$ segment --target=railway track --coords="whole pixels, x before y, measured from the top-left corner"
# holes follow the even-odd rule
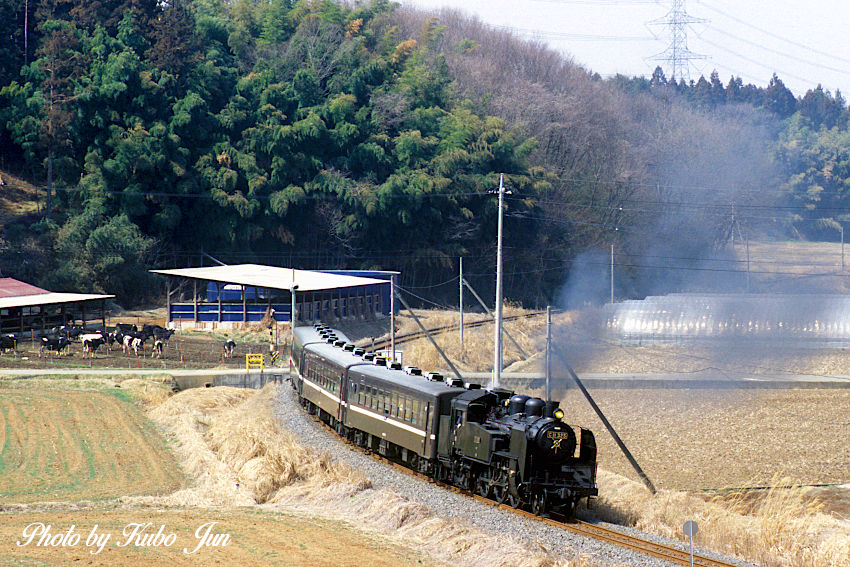
[[[528,519],[556,527],[639,553],[682,565],[691,565],[690,553],[674,546],[655,542],[627,534],[618,530],[580,520],[557,519],[543,516],[538,516],[530,512],[491,500],[442,482],[412,470],[402,465],[363,448],[338,435],[334,429],[312,414],[308,414],[313,420],[349,446],[370,457],[403,473],[437,485],[443,488],[496,508],[505,510]],[[693,566],[698,567],[737,567],[737,564],[714,559],[695,553],[693,557]]]
[[[402,344],[426,337],[422,331],[415,331],[395,336],[395,344]],[[503,322],[512,321],[525,318],[543,316],[547,315],[545,311],[536,311],[530,313],[503,317]],[[471,329],[494,324],[493,319],[481,319],[481,320],[464,323],[464,329]],[[457,325],[443,325],[445,326],[435,327],[427,330],[433,335],[437,335],[458,329]],[[390,346],[390,339],[388,338],[374,340],[374,349],[383,349]],[[365,341],[358,341],[358,346],[366,346]],[[371,346],[371,341],[367,346]]]

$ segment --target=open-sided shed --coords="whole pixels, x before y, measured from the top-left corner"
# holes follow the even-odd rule
[[[77,323],[84,325],[99,321],[105,328],[105,301],[114,297],[113,295],[52,292],[12,278],[0,278],[0,333],[26,333],[45,330],[56,326]]]
[[[294,293],[297,319],[301,321],[333,321],[343,318],[373,319],[377,316],[389,315],[390,278],[398,272],[367,272],[371,277],[352,275],[357,272],[324,272],[251,264],[207,267],[154,270],[150,271],[167,277],[167,302],[168,322],[194,321],[196,326],[257,322],[268,316],[279,322],[290,322]],[[192,281],[192,302],[171,302],[171,278],[184,278]]]

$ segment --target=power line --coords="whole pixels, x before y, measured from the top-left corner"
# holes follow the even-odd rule
[[[703,0],[700,4],[705,7],[721,15],[749,28],[802,49],[846,63],[850,64],[850,60],[836,55],[815,49],[808,45],[794,41],[770,31],[758,27],[746,21],[731,15]]]
[[[725,31],[719,28],[712,27],[711,30],[724,36],[729,37],[746,44],[763,50],[801,63],[846,75],[850,75],[850,71],[843,69],[822,64],[771,48],[766,46]]]
[[[786,71],[783,71],[754,59],[736,52],[726,47],[713,42],[704,37],[700,37],[701,40],[716,48],[726,52],[734,56],[773,72],[777,72],[785,76],[793,78],[810,85],[813,84],[811,80],[804,78]]]

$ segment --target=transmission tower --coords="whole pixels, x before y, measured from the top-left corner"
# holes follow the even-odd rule
[[[687,82],[690,78],[690,60],[706,59],[706,56],[694,53],[689,50],[687,43],[687,34],[689,26],[696,23],[705,23],[709,20],[691,17],[685,8],[686,0],[671,0],[671,8],[666,15],[661,18],[651,21],[649,25],[667,27],[670,38],[670,44],[665,50],[650,58],[656,61],[663,61],[669,63],[671,82],[683,79]]]

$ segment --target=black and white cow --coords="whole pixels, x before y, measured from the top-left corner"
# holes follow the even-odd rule
[[[165,329],[158,326],[154,328],[153,333],[153,337],[164,342],[168,342],[168,341],[174,333],[176,331],[173,329]]]
[[[69,325],[62,325],[62,326],[51,329],[49,336],[63,337],[69,339],[75,339],[85,332],[85,328],[81,326]]]
[[[165,342],[160,339],[155,339],[152,351],[153,355],[158,358],[164,358],[164,352]]]
[[[83,346],[83,351],[89,353],[92,358],[102,344],[107,343],[107,335],[103,332],[97,332],[95,333],[87,333],[80,335],[80,339]]]
[[[222,348],[223,348],[223,354],[225,358],[230,358],[233,356],[236,344],[232,339],[228,339],[224,344]]]
[[[47,351],[56,352],[60,357],[62,352],[62,351],[67,349],[71,343],[66,337],[46,336],[42,338],[41,354]]]
[[[15,336],[11,334],[5,334],[0,337],[0,351],[5,352],[8,350],[15,350],[17,346],[17,340]]]
[[[115,332],[118,333],[125,334],[134,333],[138,332],[137,326],[133,324],[117,323],[115,327],[116,327]]]
[[[135,355],[138,356],[140,351],[144,354],[144,344],[148,338],[140,332],[130,333],[123,335],[122,342],[122,348],[124,353],[127,354],[132,350]]]

